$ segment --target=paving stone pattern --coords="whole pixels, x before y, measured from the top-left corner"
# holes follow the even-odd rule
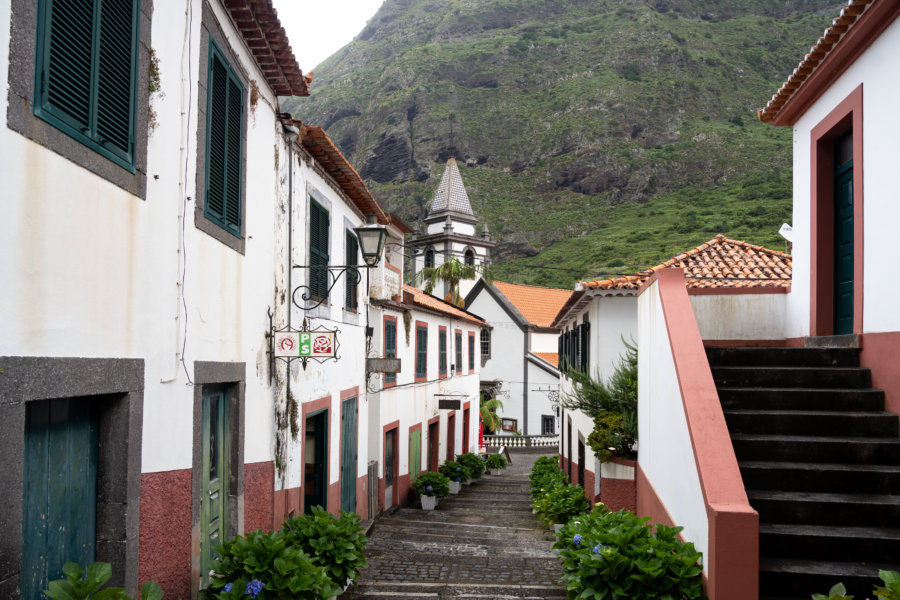
[[[392,598],[403,599],[566,599],[565,588],[559,580],[561,571],[559,558],[551,548],[555,536],[532,514],[529,494],[528,475],[539,453],[511,452],[513,464],[500,475],[486,476],[470,485],[464,485],[460,493],[440,500],[435,511],[423,511],[416,505],[379,518],[375,523],[367,550],[368,568],[362,572],[356,586],[341,596],[341,600],[380,599]]]

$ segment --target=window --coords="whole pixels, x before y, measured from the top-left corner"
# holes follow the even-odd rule
[[[309,237],[310,251],[310,297],[319,300],[327,300],[329,277],[327,267],[329,263],[329,212],[313,199],[310,199],[310,233]]]
[[[483,328],[480,333],[481,353],[483,357],[490,357],[491,348],[490,345],[491,343],[490,330],[486,328]]]
[[[34,110],[35,115],[112,161],[134,173],[135,167],[139,10],[139,3],[131,0],[86,0],[79,2],[52,2],[44,0],[38,4],[37,54],[35,67]]]
[[[357,312],[358,307],[358,281],[349,270],[346,275],[345,308],[349,311]],[[346,231],[346,260],[345,265],[355,267],[358,263],[358,240],[350,231]],[[356,274],[360,273],[357,269]]]
[[[469,332],[468,336],[469,348],[468,347],[469,352],[468,357],[469,361],[468,367],[469,373],[474,373],[475,369],[475,336],[473,332]]]
[[[417,321],[416,326],[416,346],[415,375],[415,381],[424,381],[427,376],[427,324]]]
[[[242,155],[243,135],[244,90],[242,83],[215,43],[210,40],[207,87],[206,138],[206,188],[204,216],[234,236],[240,238],[242,233],[242,179],[243,159]]]
[[[474,253],[472,249],[467,249],[464,254],[464,259],[465,265],[470,266],[474,266],[475,263],[474,258]]]
[[[443,378],[447,376],[447,332],[446,327],[440,326],[439,329],[439,378]]]
[[[555,417],[551,415],[542,415],[541,419],[542,423],[542,435],[550,435],[555,434]]]
[[[395,317],[384,317],[384,358],[396,358],[397,354],[397,321]],[[395,385],[397,381],[397,373],[384,373],[384,381],[385,387]]]
[[[457,374],[461,373],[463,369],[462,338],[462,333],[460,330],[456,330],[455,335],[455,371]]]
[[[424,262],[425,268],[433,268],[435,265],[435,254],[433,249],[429,248],[425,251]]]

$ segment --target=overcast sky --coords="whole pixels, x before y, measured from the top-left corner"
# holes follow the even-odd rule
[[[304,74],[314,70],[316,66],[349,42],[363,29],[366,23],[377,11],[384,0],[273,0],[281,23],[285,28],[295,56]]]

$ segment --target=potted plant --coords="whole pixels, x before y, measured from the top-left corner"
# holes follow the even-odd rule
[[[412,486],[416,492],[420,497],[423,510],[434,510],[437,504],[437,499],[448,496],[450,492],[449,485],[449,479],[441,473],[425,471],[421,473],[413,482]]]
[[[469,478],[473,481],[479,479],[483,473],[485,468],[484,461],[481,457],[473,453],[465,453],[457,456],[457,462],[469,470]]]
[[[496,475],[500,474],[501,470],[507,468],[507,461],[501,454],[491,454],[486,458],[485,463],[486,469]]]
[[[450,494],[458,494],[460,490],[462,483],[468,480],[468,471],[464,466],[457,462],[453,461],[445,461],[438,471],[449,479]]]

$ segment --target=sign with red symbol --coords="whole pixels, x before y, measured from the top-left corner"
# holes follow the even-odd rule
[[[336,332],[332,331],[310,332],[303,331],[299,332],[283,332],[275,333],[274,345],[276,357],[335,358],[335,338]]]

